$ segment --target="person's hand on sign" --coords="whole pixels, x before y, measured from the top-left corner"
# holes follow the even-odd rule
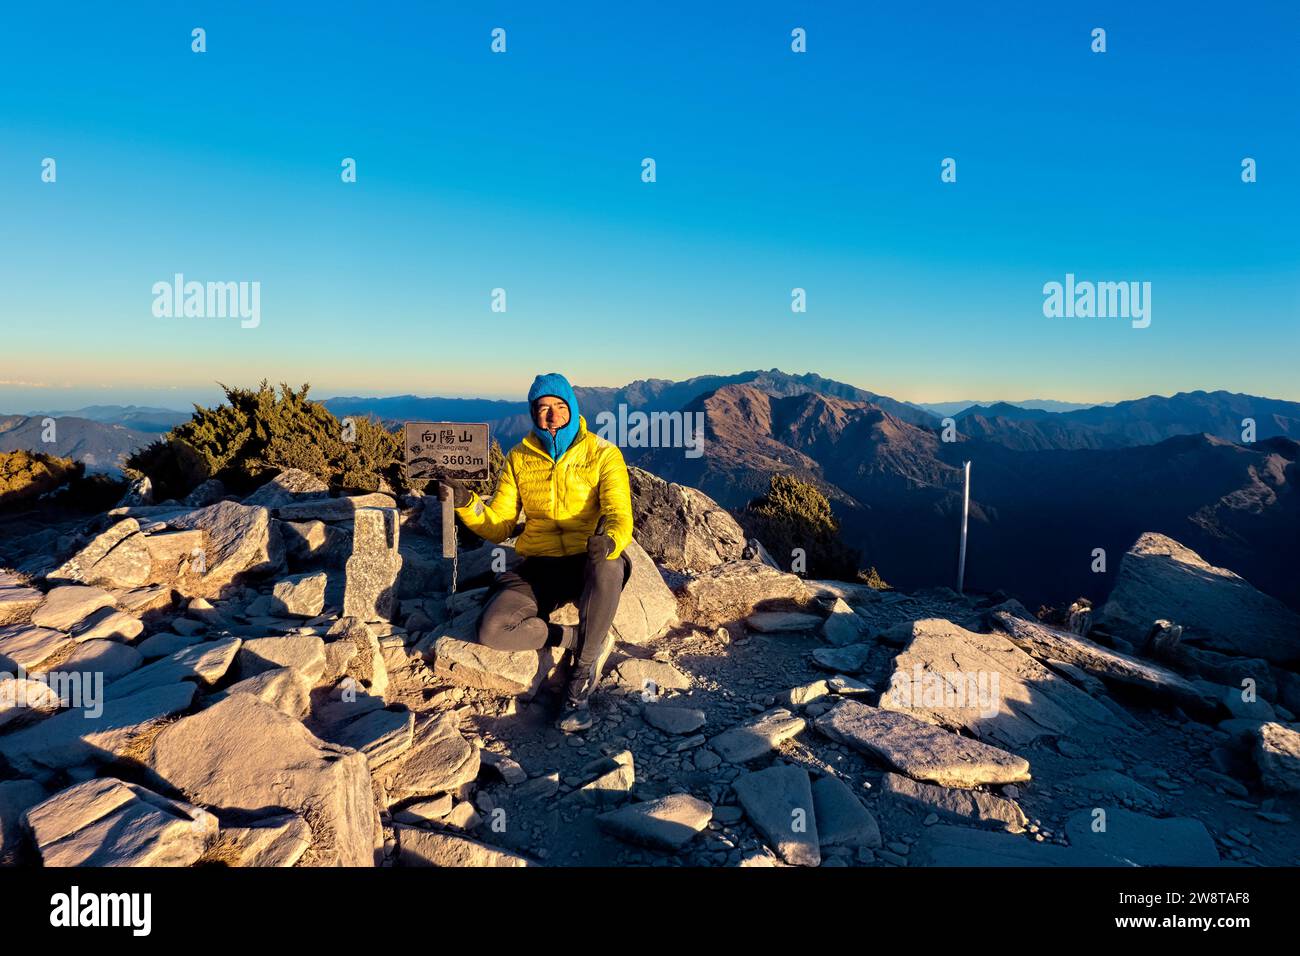
[[[435,479],[436,485],[448,487],[451,491],[453,507],[460,508],[470,503],[471,493],[463,481],[454,477],[443,475]],[[438,493],[441,498],[440,488]]]

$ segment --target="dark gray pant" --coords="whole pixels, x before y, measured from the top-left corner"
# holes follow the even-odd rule
[[[564,557],[527,557],[516,569],[499,574],[491,588],[479,627],[479,643],[501,650],[539,650],[548,644],[559,645],[562,629],[546,619],[554,609],[573,600],[579,611],[577,667],[583,669],[602,666],[614,642],[610,630],[623,589],[631,575],[631,563],[625,552],[616,559],[590,561],[586,552]]]

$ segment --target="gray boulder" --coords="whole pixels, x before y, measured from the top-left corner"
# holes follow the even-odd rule
[[[1300,661],[1300,616],[1272,597],[1265,595],[1232,571],[1211,565],[1196,553],[1162,534],[1144,533],[1122,559],[1114,588],[1100,614],[1099,622],[1117,636],[1139,647],[1156,619],[1164,618],[1184,628],[1182,641],[1225,653],[1263,658],[1275,664],[1294,665]]]
[[[456,684],[531,699],[549,675],[555,672],[562,658],[562,651],[557,648],[545,648],[541,651],[504,651],[445,635],[435,641],[432,648],[435,672]]]
[[[273,590],[273,614],[286,615],[310,618],[320,615],[324,608],[327,575],[324,571],[309,573],[302,573],[285,578],[275,584]]]
[[[998,608],[992,611],[992,621],[1013,643],[1027,654],[1041,661],[1062,661],[1076,666],[1094,677],[1135,688],[1156,696],[1170,699],[1198,713],[1213,713],[1217,707],[1217,699],[1170,669],[1098,644],[1088,639],[1025,617],[1011,609]]]
[[[278,529],[272,522],[268,509],[227,501],[182,514],[169,520],[167,525],[174,530],[202,530],[206,536],[202,574],[186,582],[186,589],[181,592],[188,596],[219,597],[225,589],[247,577],[271,575],[282,572],[285,567],[284,545]]]
[[[655,562],[672,571],[698,573],[727,561],[741,559],[746,547],[744,532],[728,512],[699,490],[669,482],[640,468],[628,467],[632,498],[635,540]]]
[[[324,481],[309,473],[298,469],[290,468],[281,472],[243,500],[245,505],[276,509],[297,501],[309,501],[322,499],[328,497],[329,487]]]
[[[374,839],[377,817],[365,755],[357,751],[318,739],[299,722],[249,694],[235,694],[200,712],[171,724],[158,735],[145,761],[159,779],[200,804],[252,815],[289,810],[303,815],[313,832],[312,853],[318,865],[374,866]]]
[[[682,620],[710,628],[730,622],[745,619],[756,611],[779,610],[803,610],[811,599],[811,594],[798,576],[779,571],[761,563],[739,560],[719,564],[685,583],[679,597],[678,612]]]
[[[99,534],[64,564],[47,575],[46,580],[52,584],[65,584],[78,583],[129,588],[149,583],[152,560],[136,519],[126,518]]]

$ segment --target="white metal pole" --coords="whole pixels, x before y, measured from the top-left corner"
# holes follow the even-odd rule
[[[963,592],[967,539],[970,483],[971,462],[967,460],[964,464],[964,485],[959,556],[956,590],[959,594]]]

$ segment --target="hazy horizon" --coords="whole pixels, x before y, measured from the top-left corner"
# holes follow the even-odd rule
[[[99,405],[146,407],[181,412],[189,412],[195,404],[213,406],[223,401],[222,392],[215,384],[208,390],[88,388],[84,386],[28,388],[19,389],[0,382],[0,415],[28,415],[56,411],[65,413]],[[890,393],[868,382],[833,380],[918,406],[967,405],[975,404],[1047,402],[1092,406],[1136,400],[1156,395],[1169,396],[1179,393],[1225,391],[1284,401],[1300,401],[1300,398],[1212,387],[1178,389],[1170,392],[1148,391],[1095,401],[1050,395],[1037,395],[1012,399],[1001,396],[953,398],[916,397]],[[410,396],[420,399],[465,399],[523,401],[531,382],[531,378],[522,381],[516,394],[454,393],[442,391],[423,393],[399,389],[325,393],[312,382],[311,397],[323,401],[336,398],[377,399]],[[667,378],[644,376],[612,385],[596,385],[569,377],[575,386],[621,388],[639,380]],[[765,371],[769,369],[736,369],[698,374],[728,376],[750,371]],[[243,387],[255,387],[262,379],[227,383]],[[817,374],[831,378],[815,370],[792,372],[781,369],[789,375]],[[281,379],[267,376],[268,381],[278,386]],[[295,388],[303,382],[289,381]]]

